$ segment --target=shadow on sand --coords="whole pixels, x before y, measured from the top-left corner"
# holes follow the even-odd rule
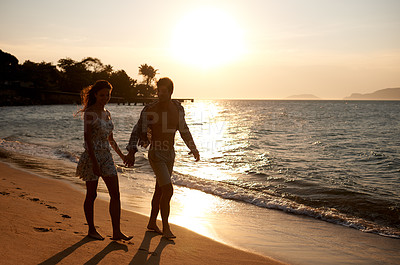
[[[152,252],[149,251],[151,241],[155,236],[159,236],[159,234],[151,231],[146,231],[144,238],[137,252],[129,264],[132,265],[139,265],[143,264],[156,265],[160,264],[161,253],[166,246],[171,244],[175,245],[175,242],[161,237],[160,241],[158,245],[154,251]]]
[[[94,241],[98,241],[96,240],[91,238],[87,236],[86,236],[78,242],[62,251],[58,253],[46,260],[38,264],[41,265],[53,265],[58,263],[71,254],[80,247],[89,242]],[[111,241],[105,248],[84,264],[88,265],[92,265],[97,264],[108,254],[113,251],[122,250],[126,252],[128,251],[128,247],[115,241]]]
[[[171,244],[175,245],[175,242],[161,237],[159,243],[153,252],[149,252],[151,241],[154,237],[159,236],[159,234],[150,231],[146,231],[144,238],[137,252],[129,264],[132,265],[141,265],[143,264],[156,265],[160,264],[161,254],[163,250],[166,246]],[[92,241],[98,241],[87,236],[76,243],[46,260],[38,264],[41,265],[51,265],[56,264],[60,262],[65,258],[70,255],[76,250],[80,247]],[[99,263],[105,256],[114,251],[122,250],[126,252],[128,251],[128,247],[124,244],[119,243],[116,241],[112,241],[101,251],[83,264],[88,265],[94,265]]]
[[[60,262],[63,259],[72,253],[77,249],[87,243],[95,240],[87,236],[86,236],[79,241],[73,245],[58,253],[46,260],[41,263],[38,264],[41,265],[47,265],[56,264]]]
[[[126,252],[128,251],[128,247],[124,244],[121,244],[116,241],[113,241],[109,243],[105,248],[84,264],[85,265],[91,265],[98,264],[105,256],[113,251],[122,250],[123,250]],[[117,263],[118,263],[118,261],[114,262]]]

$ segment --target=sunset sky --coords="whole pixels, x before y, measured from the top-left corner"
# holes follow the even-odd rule
[[[324,99],[340,99],[353,93],[368,93],[380,89],[400,86],[400,0],[275,0],[229,0],[197,1],[185,0],[112,1],[0,0],[0,49],[17,57],[22,64],[25,60],[51,62],[55,65],[59,59],[69,57],[77,61],[89,56],[99,58],[103,63],[112,65],[115,70],[123,69],[133,78],[141,80],[138,74],[138,67],[145,62],[160,70],[158,77],[170,76],[175,84],[174,97],[209,98],[243,98],[258,99],[283,98],[296,94],[313,94]]]

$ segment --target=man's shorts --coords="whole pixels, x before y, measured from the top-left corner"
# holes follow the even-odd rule
[[[158,150],[150,149],[148,153],[148,158],[151,166],[156,176],[157,182],[160,187],[167,184],[171,183],[171,179],[173,168],[175,156],[175,151],[173,150]]]

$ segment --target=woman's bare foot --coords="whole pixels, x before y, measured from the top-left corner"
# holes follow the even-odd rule
[[[125,235],[121,232],[117,233],[119,234],[112,235],[114,236],[110,239],[115,240],[124,240],[128,241],[132,239],[134,237],[132,236],[127,236]]]
[[[100,240],[104,240],[104,236],[103,238],[96,230],[94,231],[90,231],[88,232],[88,236],[93,239]]]
[[[171,240],[177,237],[173,234],[172,233],[170,230],[165,230],[167,231],[163,232],[163,238],[165,238],[169,240]]]
[[[159,234],[163,234],[161,230],[160,230],[156,224],[148,224],[147,228],[150,232],[151,231],[155,232]]]

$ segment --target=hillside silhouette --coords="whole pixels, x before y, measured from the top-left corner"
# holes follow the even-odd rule
[[[376,91],[371,93],[363,94],[358,93],[354,93],[349,96],[344,98],[346,100],[400,100],[400,88],[388,88],[379,90]]]

